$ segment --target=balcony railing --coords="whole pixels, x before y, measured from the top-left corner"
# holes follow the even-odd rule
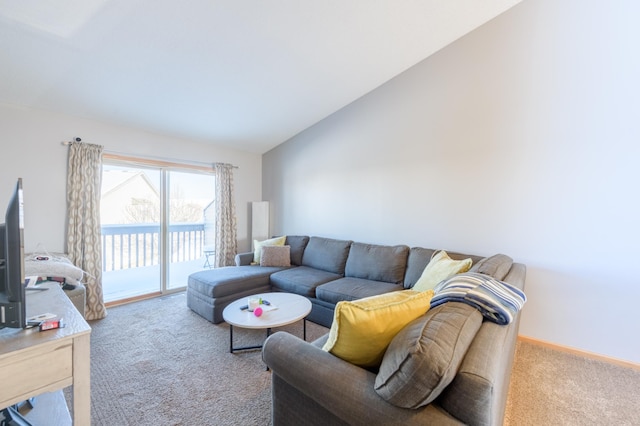
[[[112,271],[124,269],[158,265],[160,261],[160,226],[156,224],[119,224],[115,225],[103,225],[101,241],[103,257],[102,259],[103,271]],[[200,259],[203,255],[204,247],[204,223],[183,223],[169,225],[169,241],[168,248],[170,255],[170,263]]]

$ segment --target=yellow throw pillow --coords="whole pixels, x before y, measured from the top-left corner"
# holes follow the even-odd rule
[[[463,260],[458,261],[451,259],[445,251],[441,250],[435,254],[427,265],[421,276],[412,288],[413,290],[420,291],[424,291],[435,288],[436,285],[443,280],[460,273],[467,272],[471,267],[472,263],[472,259],[468,258]]]
[[[281,236],[283,237],[278,237],[261,241],[254,240],[254,255],[253,264],[260,264],[261,258],[262,246],[284,246],[286,238],[286,236]]]
[[[421,292],[410,290],[403,290],[369,297],[353,301],[341,301],[336,304],[333,322],[330,330],[328,339],[322,349],[344,360],[362,367],[378,367],[388,346],[396,334],[410,322],[426,313],[429,309],[433,291]]]

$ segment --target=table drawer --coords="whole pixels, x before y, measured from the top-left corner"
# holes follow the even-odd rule
[[[3,382],[0,388],[0,408],[5,407],[19,401],[27,396],[59,388],[67,381],[69,386],[73,381],[73,350],[72,341],[53,342],[13,353],[9,356],[3,358],[0,368],[0,376]]]

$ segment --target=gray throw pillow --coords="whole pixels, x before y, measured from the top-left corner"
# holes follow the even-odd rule
[[[431,403],[453,380],[468,349],[482,323],[482,316],[478,310],[466,304],[457,302],[449,302],[429,310],[426,314],[410,323],[395,336],[386,351],[375,381],[375,391],[388,402],[399,407],[415,409]]]

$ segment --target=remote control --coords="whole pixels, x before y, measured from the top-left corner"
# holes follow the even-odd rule
[[[28,318],[27,317],[27,322],[31,322],[39,324],[44,321],[54,319],[58,316],[57,315],[52,313],[45,313],[39,315]]]
[[[240,305],[240,310],[248,310],[248,305],[242,305],[241,307]]]
[[[270,305],[270,302],[266,300],[262,299],[262,304],[266,305]]]

